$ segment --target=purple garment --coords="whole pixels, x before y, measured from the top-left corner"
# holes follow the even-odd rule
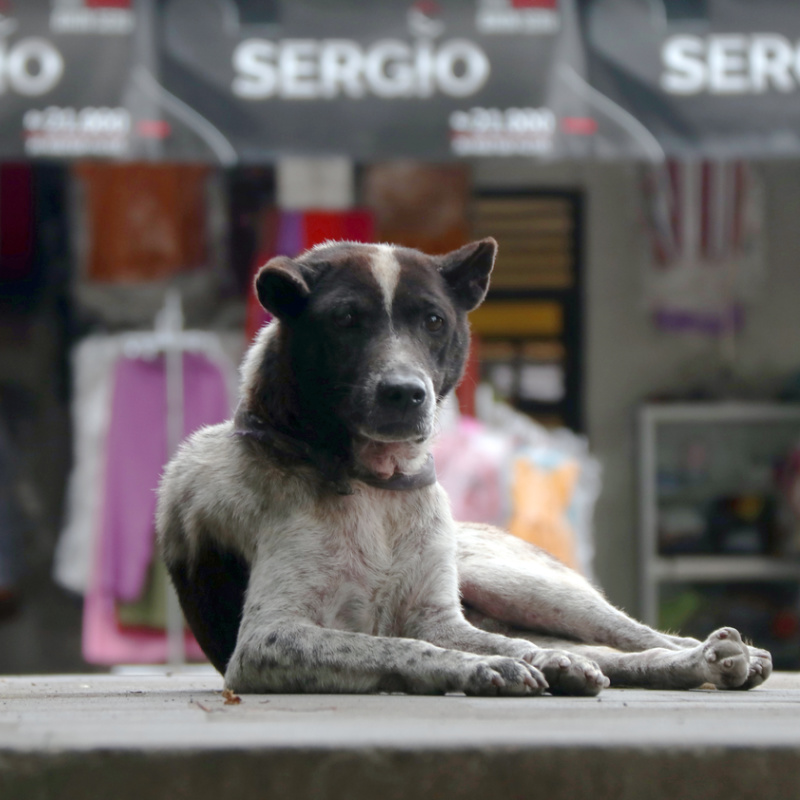
[[[155,539],[154,517],[157,485],[169,455],[167,451],[167,411],[165,358],[161,356],[155,359],[120,359],[115,368],[111,413],[106,448],[106,473],[100,536],[103,536],[101,586],[117,600],[132,602],[141,596],[153,558]],[[188,435],[204,425],[217,423],[229,417],[230,407],[225,378],[219,367],[202,354],[184,353],[184,436]]]
[[[276,244],[276,255],[295,256],[305,249],[303,231],[304,216],[302,212],[283,211],[280,215],[278,232]]]

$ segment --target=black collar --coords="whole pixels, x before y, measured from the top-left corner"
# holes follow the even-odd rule
[[[411,475],[398,473],[387,479],[382,479],[370,474],[363,474],[348,467],[342,461],[319,453],[306,442],[289,434],[280,431],[255,414],[244,411],[237,411],[234,421],[234,436],[253,439],[267,446],[278,455],[291,460],[299,460],[311,464],[316,467],[327,481],[333,484],[337,493],[345,495],[354,493],[349,481],[356,480],[373,487],[391,491],[410,491],[427,487],[436,483],[437,479],[433,455],[429,454],[427,460],[419,471]]]

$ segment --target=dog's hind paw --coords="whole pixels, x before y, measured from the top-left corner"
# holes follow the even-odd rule
[[[482,656],[475,659],[467,668],[463,677],[463,684],[457,688],[469,695],[512,696],[541,695],[548,687],[547,680],[541,671],[527,662],[520,659],[500,656]]]
[[[756,687],[764,683],[771,674],[773,667],[771,654],[765,650],[744,645],[749,655],[749,668],[748,675],[744,682],[739,686],[734,688],[742,690],[748,690]]]
[[[727,689],[745,688],[745,684],[749,678],[751,671],[751,659],[747,646],[743,643],[738,631],[729,627],[725,627],[713,632],[701,646],[706,676],[706,681],[711,683],[718,688]]]
[[[594,696],[610,685],[610,681],[602,672],[596,663],[579,655],[557,650],[543,650],[537,652],[535,663],[544,674],[549,685],[548,691],[552,694],[560,695]]]

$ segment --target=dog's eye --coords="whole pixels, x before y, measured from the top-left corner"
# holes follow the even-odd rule
[[[441,330],[444,324],[444,319],[436,314],[428,314],[425,319],[425,326],[428,331],[433,332],[437,332]]]
[[[333,318],[334,323],[339,327],[346,328],[355,327],[357,320],[356,314],[349,310],[341,310],[334,313]]]

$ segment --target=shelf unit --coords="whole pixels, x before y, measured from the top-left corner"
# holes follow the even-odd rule
[[[742,452],[743,444],[751,443],[754,450],[760,450],[761,458],[778,457],[800,443],[800,404],[778,404],[731,402],[707,402],[703,403],[647,404],[639,410],[639,562],[641,617],[650,626],[658,626],[660,594],[663,585],[671,583],[701,583],[792,582],[800,586],[800,557],[786,555],[690,554],[664,555],[659,552],[659,509],[671,503],[700,503],[724,492],[746,491],[748,487],[735,479],[737,458],[747,458],[748,453]],[[706,480],[688,487],[664,486],[664,451],[670,448],[670,437],[707,436],[718,443],[725,437],[725,445],[707,467]]]

